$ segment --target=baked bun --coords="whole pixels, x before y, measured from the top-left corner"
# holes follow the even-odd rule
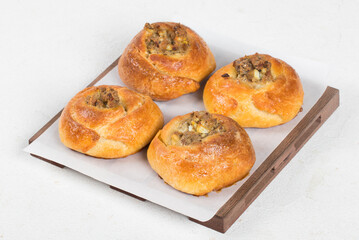
[[[151,24],[147,23],[142,31],[138,33],[126,48],[120,59],[118,68],[120,77],[125,84],[131,88],[141,93],[148,95],[153,99],[158,100],[168,100],[173,99],[185,94],[197,91],[201,85],[198,83],[211,73],[216,67],[214,56],[202,38],[189,28],[179,23],[165,22],[159,22]]]
[[[103,158],[120,158],[134,153],[138,151],[150,142],[157,132],[163,125],[163,116],[160,110],[150,97],[135,92],[126,88],[117,86],[102,85],[97,87],[90,87],[83,90],[73,97],[64,109],[61,115],[59,123],[59,132],[60,138],[64,145],[79,152],[96,157]]]
[[[293,68],[283,61],[267,55],[257,53],[253,55],[243,57],[220,69],[209,79],[205,87],[203,97],[205,106],[208,112],[222,114],[232,118],[236,121],[243,127],[254,127],[263,128],[270,127],[285,123],[294,118],[300,110],[303,103],[303,97],[304,95],[301,82],[299,77]]]
[[[175,117],[161,130],[157,134],[148,148],[147,157],[151,166],[166,183],[180,191],[194,195],[203,195],[215,190],[219,190],[224,187],[229,186],[247,175],[255,162],[255,154],[250,139],[244,129],[238,125],[235,121],[225,116],[201,111]]]

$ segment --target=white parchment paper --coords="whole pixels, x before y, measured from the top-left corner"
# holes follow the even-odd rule
[[[246,54],[252,54],[256,52],[267,53],[282,59],[295,68],[302,80],[305,94],[303,107],[303,111],[293,120],[283,125],[265,129],[256,129],[250,128],[246,129],[253,143],[257,160],[249,175],[243,180],[219,192],[212,192],[207,196],[197,197],[180,192],[172,188],[163,182],[151,168],[146,159],[147,148],[133,155],[122,159],[104,160],[91,157],[73,151],[65,147],[60,141],[58,134],[58,120],[51,126],[38,138],[23,150],[59,163],[107,184],[114,186],[177,212],[201,221],[208,221],[240,187],[297,124],[316,102],[324,91],[326,86],[317,84],[318,80],[325,78],[327,71],[326,65],[310,60],[286,56],[282,54],[270,52],[236,41],[224,40],[214,35],[216,34],[201,34],[209,45],[215,56],[217,64],[217,69]],[[201,90],[195,93],[186,95],[174,100],[166,102],[156,102],[163,112],[166,123],[175,116],[198,110],[205,110],[202,100],[204,81]],[[109,84],[125,86],[119,78],[116,67],[95,85]]]

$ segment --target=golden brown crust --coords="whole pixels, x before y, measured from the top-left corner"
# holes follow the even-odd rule
[[[202,141],[184,145],[173,145],[171,142],[171,136],[179,127],[181,123],[190,117],[193,112],[182,116],[178,116],[173,119],[161,130],[157,134],[150,144],[147,154],[148,160],[151,166],[159,175],[164,181],[176,189],[189,194],[198,195],[203,195],[215,190],[219,190],[224,187],[229,186],[247,175],[255,162],[255,154],[250,140],[244,129],[239,126],[236,122],[229,118],[218,114],[211,114],[212,117],[216,119],[222,124],[224,131],[205,137]]]
[[[178,25],[186,30],[188,39],[188,49],[182,54],[165,55],[160,53],[150,53],[147,51],[146,40],[148,34],[145,29],[138,33],[126,48],[119,61],[119,74],[123,82],[131,88],[139,92],[147,95],[156,100],[168,100],[179,97],[184,94],[197,91],[200,87],[199,82],[207,76],[214,70],[216,66],[214,57],[207,45],[199,35],[186,26],[175,23],[167,22],[160,22],[152,24],[165,28],[173,28]]]
[[[274,126],[288,122],[296,116],[300,110],[303,103],[303,98],[304,94],[301,82],[299,77],[293,68],[283,61],[264,54],[258,54],[249,56],[258,56],[264,59],[270,63],[273,80],[258,84],[250,82],[240,81],[236,78],[236,71],[232,63],[225,66],[212,75],[205,86],[203,98],[206,109],[210,112],[222,114],[232,118],[236,121],[243,127],[257,127],[262,128]]]
[[[135,92],[124,87],[103,85],[96,87],[90,87],[83,90],[73,97],[64,109],[61,115],[59,125],[59,130],[60,138],[64,145],[72,149],[85,154],[101,158],[120,158],[134,153],[138,151],[150,142],[153,137],[163,125],[163,116],[160,110],[150,97]],[[119,104],[107,108],[91,105],[88,100],[102,89],[111,89],[116,92],[120,100]]]

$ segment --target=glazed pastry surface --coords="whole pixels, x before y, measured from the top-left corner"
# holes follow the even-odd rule
[[[118,69],[120,77],[125,84],[131,88],[143,94],[149,95],[152,99],[163,101],[173,99],[185,94],[197,91],[201,87],[199,83],[215,69],[216,65],[214,57],[207,45],[199,35],[189,28],[179,23],[165,22],[159,22],[151,24],[147,23],[143,29],[135,36],[125,50],[119,61]]]
[[[263,128],[270,127],[285,123],[294,118],[300,110],[303,103],[304,94],[300,78],[293,68],[283,61],[264,54],[253,54],[255,55],[245,56],[222,68],[212,75],[206,84],[203,97],[204,103],[208,112],[222,114],[232,118],[236,121],[243,127],[254,127]]]
[[[137,152],[150,142],[157,132],[163,125],[163,116],[160,110],[150,97],[135,92],[124,87],[105,85],[95,87],[90,87],[83,90],[73,97],[64,109],[61,115],[59,123],[59,133],[62,143],[66,146],[76,151],[99,158],[120,158]]]
[[[212,114],[203,111],[190,113],[182,116],[178,116],[173,119],[161,130],[157,134],[150,144],[147,154],[148,160],[151,166],[159,175],[164,181],[177,190],[194,195],[203,195],[233,184],[247,175],[255,162],[255,153],[250,139],[244,129],[239,126],[234,120],[219,114]]]

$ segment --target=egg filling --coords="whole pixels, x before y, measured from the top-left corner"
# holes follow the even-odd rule
[[[202,111],[200,112],[195,112],[191,114],[189,118],[183,121],[174,132],[171,137],[171,145],[180,145],[178,146],[188,145],[201,142],[205,138],[209,136],[213,135],[217,133],[225,132],[225,129],[222,123],[218,119],[214,118],[211,114],[207,112]]]
[[[94,106],[98,108],[115,108],[121,105],[119,96],[118,95],[117,91],[112,88],[106,87],[101,87],[91,95],[86,97],[86,103],[89,105]]]
[[[179,54],[183,54],[188,50],[189,42],[186,31],[182,25],[178,24],[172,27],[166,26],[161,26],[157,24],[152,24],[146,23],[145,27],[144,27],[147,34],[146,41],[145,39],[148,54],[159,54],[168,55]]]
[[[235,67],[236,73],[236,77],[239,81],[251,83],[259,83],[259,84],[268,82],[269,81],[273,81],[273,77],[271,73],[271,62],[267,61],[261,56],[258,54],[254,54],[256,55],[246,56],[244,57],[234,61],[233,64],[234,69]]]

